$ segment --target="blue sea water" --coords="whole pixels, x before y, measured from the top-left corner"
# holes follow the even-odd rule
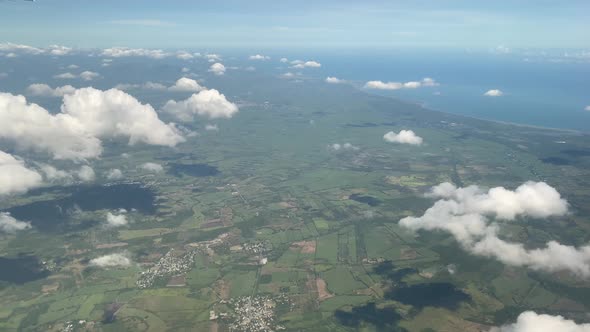
[[[399,82],[418,81],[426,77],[434,78],[441,85],[434,87],[424,87],[416,89],[404,89],[392,91],[366,90],[372,93],[376,93],[423,104],[427,108],[479,118],[537,126],[578,130],[590,133],[590,112],[583,109],[590,104],[590,61],[579,63],[564,61],[560,62],[547,58],[535,58],[526,60],[526,56],[513,54],[503,55],[479,53],[422,51],[418,52],[398,51],[367,51],[365,52],[343,52],[339,54],[327,54],[316,57],[322,64],[320,70],[323,75],[336,77],[347,80],[360,87],[368,80],[394,81]],[[499,89],[505,94],[500,97],[487,97],[482,94],[491,89]]]

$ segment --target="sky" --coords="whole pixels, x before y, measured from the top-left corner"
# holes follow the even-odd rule
[[[590,48],[590,40],[587,35],[590,30],[590,1],[584,0],[553,1],[545,0],[509,0],[487,1],[461,0],[370,0],[366,1],[334,0],[322,1],[262,0],[258,1],[228,0],[211,1],[165,0],[38,0],[34,2],[19,0],[0,0],[0,41],[42,46],[53,44],[87,48],[119,46],[157,48],[194,48],[211,47],[242,48],[386,48],[395,47],[485,49],[500,47],[514,48]]]

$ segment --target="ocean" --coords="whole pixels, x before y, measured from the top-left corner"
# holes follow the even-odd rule
[[[590,111],[583,110],[590,105],[590,59],[585,63],[560,62],[546,58],[534,58],[526,60],[525,55],[457,52],[415,51],[368,51],[364,52],[354,51],[317,55],[313,58],[321,62],[322,66],[313,75],[333,76],[350,82],[360,87],[367,81],[372,80],[403,82],[418,81],[426,77],[434,78],[440,86],[389,91],[377,90],[366,90],[371,93],[376,93],[422,104],[427,108],[484,119],[553,128],[569,129],[590,132]],[[505,94],[500,97],[487,97],[482,94],[491,89],[499,89]],[[303,73],[310,73],[313,69],[306,69]]]

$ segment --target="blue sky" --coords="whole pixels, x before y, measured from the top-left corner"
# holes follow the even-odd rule
[[[199,1],[177,0],[158,1],[152,0],[38,0],[34,3],[17,0],[0,0],[0,42],[11,42],[42,46],[57,44],[76,47],[105,47],[114,46],[176,48],[192,48],[213,47],[276,48],[377,47],[382,48],[399,47],[492,48],[502,45],[511,48],[590,48],[590,19],[590,1],[504,0],[494,1],[464,0],[350,1],[346,0],[314,1],[268,0]]]

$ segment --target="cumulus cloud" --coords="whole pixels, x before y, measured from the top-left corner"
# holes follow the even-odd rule
[[[114,168],[116,169],[111,169],[108,171],[107,171],[105,175],[108,180],[117,180],[123,178],[123,174],[121,170]]]
[[[16,96],[0,92],[0,138],[14,141],[19,147],[48,152],[56,159],[78,159],[97,158],[102,152],[101,138],[128,137],[130,146],[137,143],[166,146],[174,146],[184,140],[179,131],[173,124],[166,124],[161,121],[153,108],[148,104],[142,104],[133,97],[120,90],[114,89],[103,91],[92,88],[83,88],[64,96],[61,112],[55,115],[36,104],[28,104],[24,96]]]
[[[46,179],[50,181],[70,181],[74,178],[73,177],[71,173],[64,170],[60,170],[51,165],[42,163],[40,163],[39,166],[40,170],[44,173]]]
[[[578,324],[572,320],[569,320],[559,315],[555,316],[543,314],[538,314],[532,311],[527,311],[520,314],[515,323],[500,327],[492,328],[489,332],[553,332],[557,331],[562,332],[590,332],[590,324]]]
[[[176,57],[179,59],[184,60],[189,60],[194,58],[194,55],[191,54],[185,51],[180,51],[176,53]]]
[[[119,57],[147,57],[155,59],[161,59],[166,57],[170,55],[170,54],[159,49],[149,49],[135,48],[117,47],[104,49],[101,53],[101,56],[118,58]]]
[[[347,142],[347,143],[342,144],[338,143],[336,143],[329,145],[329,149],[336,151],[345,150],[359,150],[359,148]]]
[[[283,57],[283,59],[282,57],[279,61],[282,63],[287,63],[289,60],[288,59]]]
[[[114,254],[106,255],[95,258],[90,260],[89,264],[93,266],[102,267],[126,267],[131,265],[131,261],[126,253],[116,253]]]
[[[403,83],[399,82],[394,82],[372,81],[368,81],[364,86],[364,88],[371,89],[387,90],[410,89],[414,89],[422,87],[430,87],[440,85],[434,79],[426,77],[421,81],[412,81]]]
[[[83,165],[77,172],[76,174],[80,180],[84,181],[85,182],[91,182],[95,180],[96,176],[94,171],[91,167],[87,165]]]
[[[249,55],[249,60],[268,60],[271,58],[268,56],[263,55],[259,54],[254,55],[250,56]]]
[[[584,110],[586,111],[590,111],[590,105],[589,105],[585,107]]]
[[[191,121],[195,114],[208,117],[209,118],[231,118],[234,114],[238,112],[238,106],[228,101],[225,96],[214,89],[209,90],[205,90],[193,95],[187,99],[179,102],[170,99],[163,107],[163,110],[173,115],[182,121]]]
[[[327,77],[325,80],[326,84],[327,83],[335,84],[346,83],[346,81],[341,79],[339,79],[335,77]]]
[[[151,172],[158,173],[163,171],[163,166],[159,164],[151,162],[147,162],[143,164],[139,167],[147,171]]]
[[[208,124],[205,126],[205,130],[210,131],[218,131],[219,129],[217,125],[215,124]]]
[[[496,89],[491,89],[484,93],[484,96],[493,97],[498,97],[503,96],[504,93],[500,90]]]
[[[184,77],[183,77],[176,81],[174,85],[168,88],[171,91],[194,92],[198,92],[205,89],[204,87],[203,87],[195,80]]]
[[[0,43],[0,51],[9,52],[19,52],[37,55],[46,52],[42,49],[26,45],[10,43]]]
[[[73,74],[70,72],[59,74],[52,76],[56,79],[74,79],[78,78],[83,80],[86,81],[90,81],[100,77],[100,74],[90,71],[84,71],[77,75]]]
[[[89,81],[90,81],[96,78],[100,77],[100,75],[98,73],[90,71],[85,71],[81,73],[80,72],[79,76],[82,80]]]
[[[23,193],[42,184],[42,176],[36,171],[26,167],[24,161],[16,158],[10,154],[0,151],[0,195]]]
[[[226,69],[226,67],[222,64],[218,62],[216,62],[210,66],[209,72],[211,72],[215,74],[216,75],[222,75],[225,73]]]
[[[50,47],[49,45],[48,52],[52,55],[57,56],[61,56],[69,54],[73,49],[68,47],[57,45],[51,45]]]
[[[554,188],[543,182],[526,182],[514,190],[509,190],[502,187],[493,188],[486,191],[476,186],[458,188],[449,183],[443,183],[433,188],[426,196],[440,199],[420,217],[407,217],[400,220],[400,225],[412,230],[443,230],[449,232],[461,245],[466,250],[476,255],[494,258],[508,265],[527,267],[532,269],[551,272],[560,271],[568,271],[583,277],[590,277],[590,245],[577,248],[560,244],[555,241],[548,242],[545,247],[536,249],[526,249],[523,244],[505,241],[499,238],[499,224],[489,220],[504,221],[512,221],[523,217],[544,218],[566,215],[569,205]]]
[[[0,232],[12,234],[16,232],[32,228],[30,222],[26,222],[20,221],[11,216],[10,213],[4,212],[0,212]]]
[[[124,90],[136,89],[155,90],[165,90],[169,88],[160,83],[156,83],[149,81],[148,82],[141,84],[119,84],[115,86],[115,89]]]
[[[78,69],[79,67],[78,65],[72,64],[70,65],[68,65],[67,68],[70,69]]]
[[[106,225],[110,227],[119,227],[128,225],[129,222],[125,213],[126,212],[121,210],[119,214],[114,214],[110,212],[107,213],[106,218]]]
[[[27,93],[34,96],[55,97],[62,97],[66,94],[71,94],[76,90],[73,86],[67,85],[60,87],[52,88],[46,84],[31,84],[27,89]]]
[[[221,59],[221,57],[217,54],[205,54],[204,57],[205,58],[212,61],[220,61]]]
[[[69,72],[65,72],[67,73],[58,74],[53,76],[54,78],[59,79],[73,79],[77,77],[77,76]]]
[[[417,136],[412,130],[402,130],[397,134],[392,131],[389,132],[384,135],[383,138],[385,141],[395,143],[415,145],[422,145],[423,141],[422,137]]]
[[[291,62],[292,65],[293,63],[293,68],[301,69],[306,68],[317,68],[321,67],[321,63],[320,63],[316,61],[307,61],[296,60]]]

